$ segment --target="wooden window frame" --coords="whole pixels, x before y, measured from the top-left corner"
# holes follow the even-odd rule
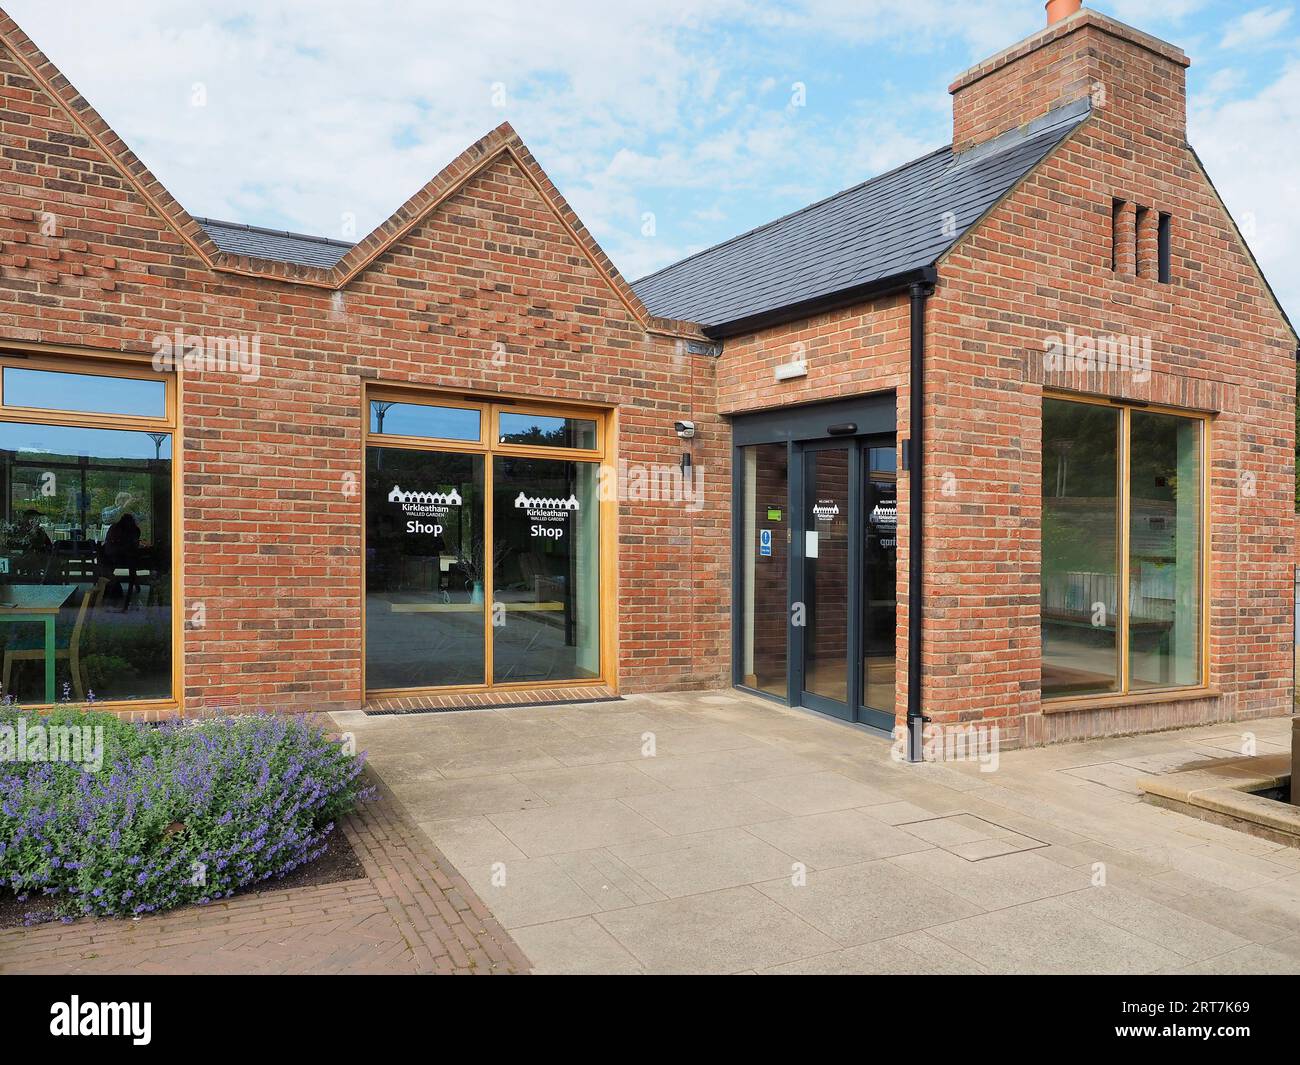
[[[1210,686],[1210,596],[1212,568],[1210,532],[1211,486],[1209,464],[1213,415],[1209,412],[1132,402],[1045,389],[1041,399],[1108,407],[1119,412],[1119,421],[1118,574],[1120,622],[1119,633],[1119,687],[1118,691],[1086,695],[1043,696],[1039,696],[1044,713],[1093,708],[1097,709],[1183,698],[1204,698],[1215,694]],[[1199,677],[1195,684],[1133,689],[1131,685],[1129,627],[1131,508],[1131,419],[1134,412],[1165,414],[1200,422],[1200,528]]]
[[[432,446],[443,447],[447,445],[466,445],[478,448],[484,447],[488,444],[489,428],[487,416],[481,404],[460,398],[401,395],[378,389],[368,393],[365,405],[365,427],[367,435],[382,439],[387,447],[389,441],[413,441],[424,447]],[[406,405],[479,411],[480,415],[479,422],[479,437],[477,441],[458,438],[426,437],[407,434],[388,434],[376,432],[370,429],[370,406],[375,401],[400,403]]]
[[[183,549],[183,516],[182,495],[183,443],[179,423],[181,385],[178,374],[154,370],[150,364],[114,353],[87,352],[53,356],[7,350],[0,352],[0,422],[15,424],[42,424],[83,428],[169,433],[172,443],[171,476],[171,637],[172,647],[171,694],[169,698],[96,701],[96,708],[112,712],[126,712],[170,714],[183,709],[184,671]],[[7,368],[31,369],[82,375],[160,381],[165,385],[165,410],[163,416],[107,414],[3,405],[3,371]],[[47,709],[49,704],[30,704],[32,709]]]
[[[387,689],[367,689],[365,680],[367,591],[365,542],[367,501],[364,471],[362,478],[361,505],[363,546],[360,585],[362,644],[359,695],[362,704],[379,699],[428,696],[439,697],[528,690],[602,686],[618,691],[617,500],[604,487],[616,466],[617,410],[609,407],[562,401],[539,401],[497,396],[477,397],[439,391],[426,386],[384,383],[365,386],[361,403],[362,433],[360,469],[367,469],[367,449],[372,446],[481,455],[484,460],[484,541],[493,543],[493,506],[494,456],[507,456],[595,464],[598,468],[599,561],[598,629],[599,672],[597,677],[549,681],[493,682],[493,640],[486,624],[483,684]],[[378,434],[370,431],[370,403],[376,399],[441,406],[481,408],[481,440],[471,441]],[[498,420],[500,413],[534,413],[596,422],[597,448],[587,449],[499,443]],[[484,585],[484,610],[489,611],[494,600],[494,565],[486,570]]]

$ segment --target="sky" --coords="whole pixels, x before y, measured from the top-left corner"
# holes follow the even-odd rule
[[[508,119],[624,275],[631,280],[950,142],[950,82],[956,74],[1046,24],[1040,0],[372,0],[133,0],[128,6],[93,0],[7,0],[3,6],[192,214],[344,239],[361,239],[469,144]],[[1094,0],[1089,6],[1183,47],[1189,53],[1189,136],[1294,321],[1300,317],[1300,191],[1300,15],[1291,3],[1242,0]]]

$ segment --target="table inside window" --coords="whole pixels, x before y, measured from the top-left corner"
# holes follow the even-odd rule
[[[76,591],[78,586],[74,584],[42,585],[36,584],[11,584],[0,586],[0,622],[19,623],[27,622],[42,623],[44,630],[45,704],[55,704],[55,670],[56,656],[55,623],[60,610]]]

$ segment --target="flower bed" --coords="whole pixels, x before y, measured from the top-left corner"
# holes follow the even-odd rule
[[[126,723],[107,713],[63,707],[46,716],[0,707],[0,891],[11,891],[21,899],[54,898],[59,915],[137,916],[189,903],[204,903],[283,876],[322,855],[336,819],[368,796],[359,779],[364,759],[348,753],[319,728],[297,717],[265,714],[153,726]],[[69,738],[85,738],[71,761]]]

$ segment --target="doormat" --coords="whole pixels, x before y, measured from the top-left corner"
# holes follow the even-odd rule
[[[488,703],[472,705],[427,707],[411,709],[388,709],[362,710],[366,716],[401,716],[425,714],[438,714],[485,710],[520,709],[555,706],[580,705],[596,703],[605,703],[625,701],[620,695],[609,697],[544,701],[524,703]]]

